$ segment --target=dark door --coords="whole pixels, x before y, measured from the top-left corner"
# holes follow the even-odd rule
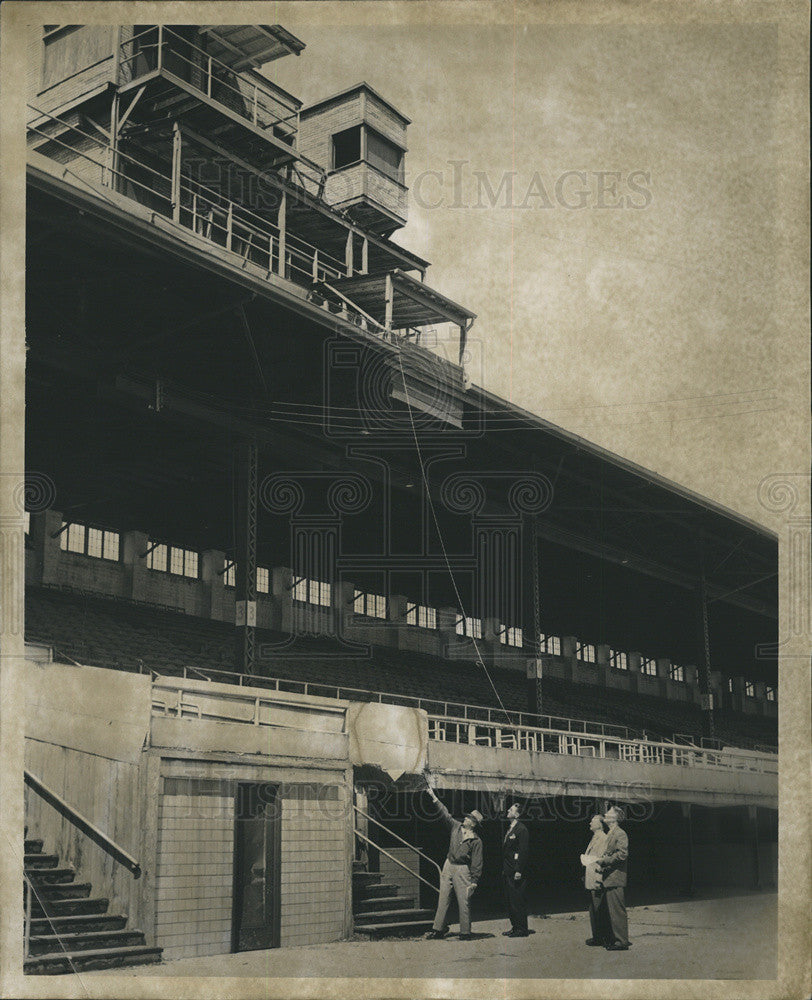
[[[281,812],[277,786],[260,783],[239,783],[236,789],[235,812],[234,865],[234,902],[232,932],[232,951],[260,950],[279,946],[280,854]]]

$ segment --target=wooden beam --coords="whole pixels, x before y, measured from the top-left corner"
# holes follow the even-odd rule
[[[387,330],[391,330],[393,317],[394,290],[392,277],[391,273],[387,273],[385,277],[385,326]]]
[[[353,233],[350,229],[347,234],[345,252],[345,264],[348,277],[352,277],[354,270],[354,256]]]
[[[173,122],[173,142],[171,184],[171,200],[173,221],[180,222],[181,195],[181,165],[182,143],[181,131],[178,122]]]
[[[282,190],[278,212],[277,223],[279,231],[278,242],[278,267],[277,272],[280,276],[285,277],[286,241],[287,194],[285,190]]]
[[[144,84],[137,92],[118,123],[118,127],[119,133],[130,114],[146,90],[146,86]]]
[[[368,273],[368,239],[365,235],[362,240],[361,255],[361,273],[366,274]]]

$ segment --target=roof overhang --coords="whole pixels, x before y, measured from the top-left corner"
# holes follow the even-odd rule
[[[303,42],[279,25],[241,25],[222,24],[200,26],[200,32],[208,37],[210,54],[236,71],[252,68],[257,69],[263,65],[289,54],[297,55],[306,47]]]

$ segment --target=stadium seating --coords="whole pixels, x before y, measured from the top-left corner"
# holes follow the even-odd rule
[[[201,671],[235,671],[234,628],[229,624],[124,600],[45,587],[28,589],[26,601],[26,639],[54,646],[56,658],[68,658],[90,665],[179,675],[185,667]],[[472,661],[448,660],[371,645],[368,656],[342,655],[334,639],[311,636],[297,636],[295,651],[285,645],[288,635],[257,629],[257,674],[300,682],[380,692],[439,703],[449,702],[526,712],[528,708],[527,681],[521,672],[491,667],[488,671]],[[696,705],[548,677],[542,680],[540,714],[624,726],[637,733],[670,738],[676,733],[698,737],[702,735],[702,713]],[[776,727],[773,720],[719,713],[718,738],[735,745],[750,745],[754,739],[767,746],[776,742]],[[442,705],[425,705],[430,711],[443,712]],[[459,714],[452,705],[447,714]]]

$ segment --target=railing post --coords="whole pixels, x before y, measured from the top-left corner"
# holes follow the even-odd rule
[[[258,93],[258,89],[256,83],[254,86],[253,110],[252,115],[253,124],[257,126],[257,113]]]
[[[208,58],[207,79],[207,96],[211,99],[212,91],[212,58],[209,54]]]
[[[312,273],[313,281],[316,282],[318,281],[318,249],[315,249],[313,256],[313,266]]]
[[[229,201],[228,206],[226,232],[226,249],[230,251],[232,248],[233,226],[233,203]]]
[[[279,206],[277,223],[279,232],[278,243],[278,274],[285,278],[286,236],[286,219],[287,197],[286,191],[282,191]]]
[[[180,223],[181,201],[181,169],[182,139],[180,127],[178,122],[173,122],[173,144],[171,186],[172,221]]]
[[[27,877],[24,882],[26,893],[25,918],[24,951],[24,960],[29,959],[32,910],[32,897],[33,887],[30,877]]]
[[[163,26],[158,24],[158,40],[157,63],[157,68],[159,72],[162,68],[163,61],[162,57],[163,43]]]

